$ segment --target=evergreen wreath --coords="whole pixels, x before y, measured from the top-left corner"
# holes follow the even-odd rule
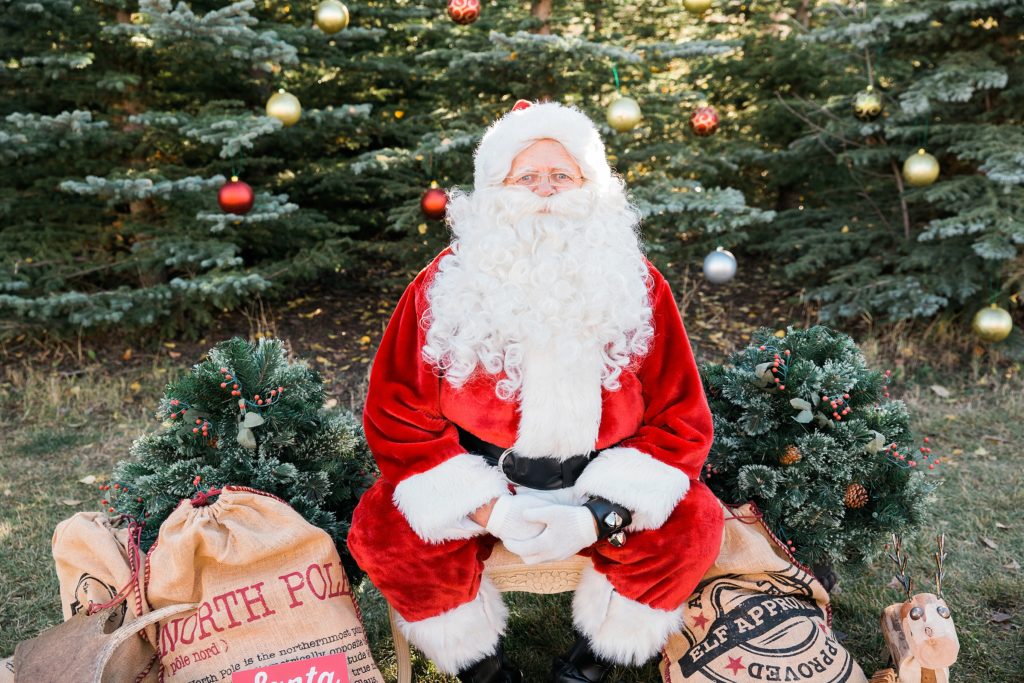
[[[905,535],[920,527],[937,480],[934,475],[942,460],[932,455],[928,438],[918,447],[909,427],[909,415],[905,404],[888,396],[891,373],[870,370],[852,338],[822,325],[805,330],[790,328],[781,338],[768,328],[758,329],[748,347],[732,354],[727,365],[702,363],[701,372],[713,419],[715,438],[702,477],[720,499],[732,505],[754,500],[772,531],[783,539],[802,563],[812,566],[862,561],[880,553],[892,533]]]
[[[148,550],[157,537],[159,527],[183,498],[192,498],[204,488],[215,489],[228,485],[251,487],[281,497],[308,521],[328,532],[337,544],[351,579],[360,575],[344,544],[352,512],[362,493],[371,486],[378,474],[359,422],[349,411],[325,409],[325,390],[320,375],[304,362],[289,360],[281,340],[263,339],[254,344],[236,337],[215,346],[191,372],[168,385],[156,414],[163,422],[161,428],[136,440],[130,450],[131,457],[116,464],[110,483],[104,485],[106,510],[144,522],[141,541],[143,550]]]

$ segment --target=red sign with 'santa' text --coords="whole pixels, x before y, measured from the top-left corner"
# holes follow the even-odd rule
[[[231,683],[350,683],[346,654],[333,654],[236,672],[232,674]]]

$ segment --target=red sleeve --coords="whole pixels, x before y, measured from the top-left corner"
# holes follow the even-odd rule
[[[679,311],[667,281],[652,267],[652,323],[655,333],[648,353],[641,361],[636,373],[641,383],[644,405],[642,424],[635,434],[614,447],[604,450],[586,469],[579,482],[586,493],[603,497],[626,507],[633,512],[632,530],[660,527],[689,490],[690,481],[698,478],[713,441],[712,419],[695,360]]]
[[[427,308],[426,292],[435,272],[439,258],[421,272],[407,288],[384,332],[371,372],[363,419],[367,441],[384,479],[395,487],[393,501],[417,533],[425,540],[438,542],[471,534],[466,530],[480,529],[464,523],[466,516],[491,499],[507,490],[497,470],[460,446],[456,426],[443,416],[440,406],[441,377],[421,356],[426,330],[422,321]]]

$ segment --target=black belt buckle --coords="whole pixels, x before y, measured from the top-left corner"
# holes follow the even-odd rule
[[[506,449],[498,459],[498,468],[510,482],[538,490],[555,490],[572,487],[576,482],[591,458],[591,454],[572,457],[561,461],[551,457],[527,458],[519,456],[510,449]]]
[[[509,482],[537,490],[555,490],[572,487],[576,482],[589,462],[597,455],[596,451],[562,460],[550,457],[528,458],[517,455],[511,447],[505,449],[483,440],[460,427],[458,428],[460,444],[469,452],[477,453],[489,464],[496,467]]]

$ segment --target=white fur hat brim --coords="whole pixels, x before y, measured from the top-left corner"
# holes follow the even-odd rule
[[[604,190],[611,181],[612,173],[607,161],[604,144],[596,126],[588,116],[575,107],[553,102],[535,103],[510,111],[492,124],[482,138],[476,150],[474,182],[477,189],[501,185],[509,172],[513,159],[530,144],[543,139],[553,139],[562,144],[579,165],[585,180]]]

